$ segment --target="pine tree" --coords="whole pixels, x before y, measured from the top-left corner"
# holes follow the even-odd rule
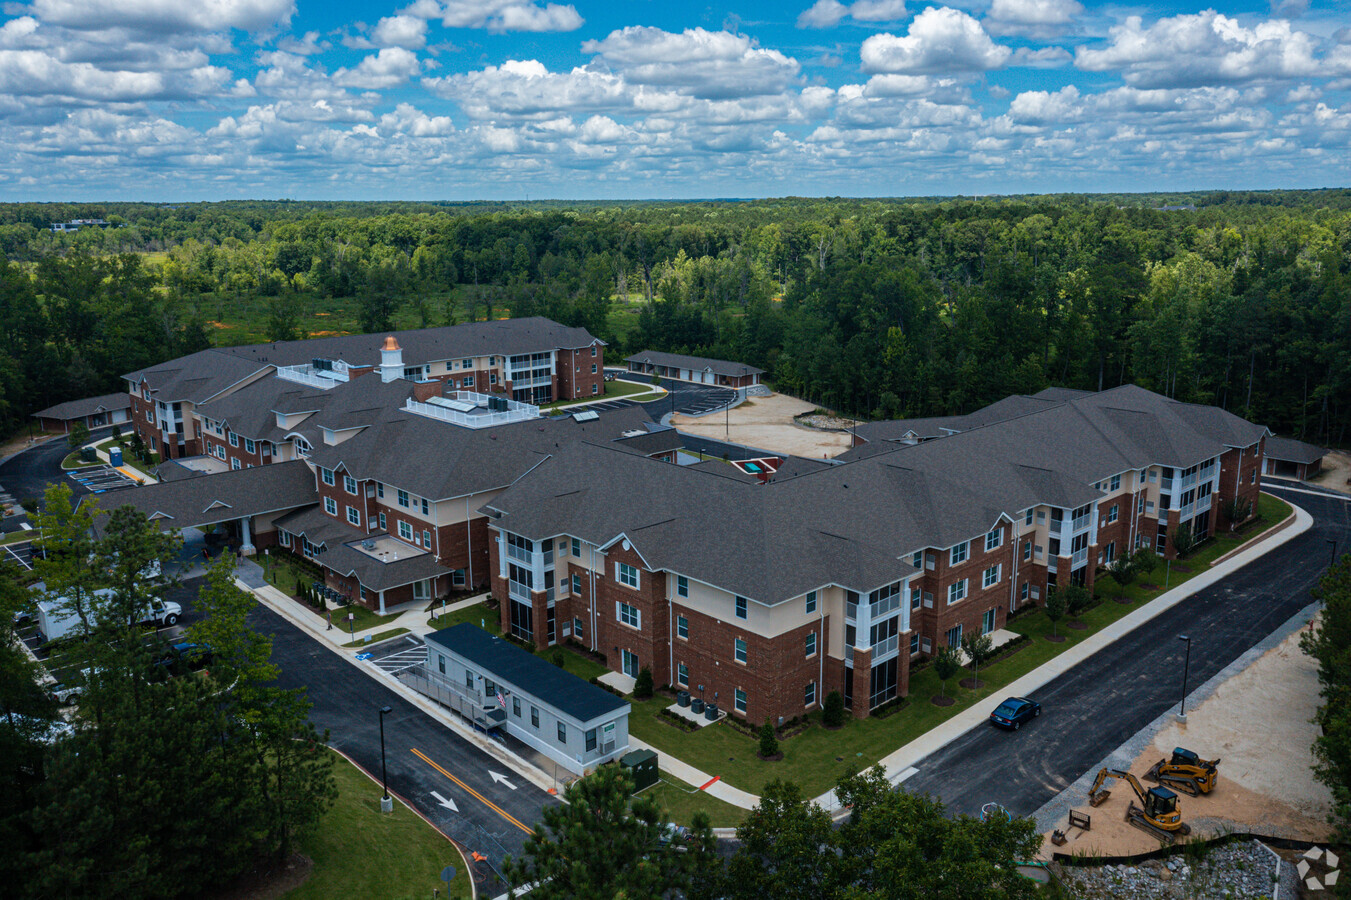
[[[760,730],[758,755],[763,759],[767,759],[776,756],[779,752],[779,744],[772,722],[767,718]]]

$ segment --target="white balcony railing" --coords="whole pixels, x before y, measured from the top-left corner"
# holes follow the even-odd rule
[[[1089,527],[1091,519],[1091,513],[1089,513],[1073,518],[1071,525],[1071,532],[1073,533],[1081,531]]]
[[[315,370],[309,365],[290,366],[278,367],[276,372],[277,378],[325,390],[333,388],[338,384],[347,382],[349,378],[348,373],[331,370]]]
[[[876,662],[888,655],[896,652],[899,645],[899,636],[892,636],[872,645],[872,661]]]
[[[1072,556],[1072,567],[1076,567],[1086,562],[1088,555],[1088,550],[1086,548],[1074,552]]]

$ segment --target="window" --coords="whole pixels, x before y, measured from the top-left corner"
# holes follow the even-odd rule
[[[590,349],[592,358],[597,356],[597,347],[593,344]]]
[[[918,633],[912,633],[909,648],[909,654],[913,656],[915,654],[919,651],[919,637]]]
[[[737,712],[746,713],[747,709],[747,695],[745,691],[737,688],[734,693],[734,706]]]
[[[678,596],[688,598],[689,594],[688,579],[684,576],[677,575],[676,580],[676,592]]]
[[[1023,602],[1028,600],[1030,584],[1027,582],[1023,582],[1020,592],[1020,598]]]
[[[521,709],[521,703],[519,697],[512,697],[512,705],[513,715],[518,718],[520,718],[522,714]]]
[[[956,565],[962,563],[968,558],[969,552],[969,540],[953,547],[950,551],[950,565]]]
[[[1146,501],[1145,496],[1143,493],[1139,495],[1137,502],[1137,513],[1142,513],[1145,511],[1145,507]]]
[[[413,538],[413,534],[411,526],[407,521],[400,521],[398,524],[398,531],[400,538],[412,543]]]
[[[1044,510],[1038,510],[1036,514],[1036,521],[1038,525],[1045,524],[1046,520],[1046,514]]]
[[[1119,504],[1114,504],[1109,509],[1107,514],[1106,523],[1109,524],[1116,522],[1119,517]]]
[[[438,654],[438,669],[440,674],[446,674],[446,663],[444,655]]]
[[[1023,547],[1023,552],[1022,557],[1024,561],[1029,561],[1032,556],[1032,540],[1025,540]]]
[[[387,530],[387,523],[386,514],[383,512],[378,512],[378,522],[380,530],[384,531]]]
[[[292,547],[292,541],[290,533],[284,530],[279,530],[278,534],[279,536],[279,543],[284,547]]]
[[[425,498],[421,498],[421,510],[424,515],[429,515],[429,501]]]
[[[959,625],[946,631],[946,640],[949,647],[955,648],[961,646],[962,626]]]
[[[617,618],[624,624],[634,628],[641,628],[641,615],[639,610],[635,607],[623,602],[617,602]]]
[[[1103,550],[1102,557],[1103,562],[1108,565],[1112,564],[1115,559],[1115,541],[1108,543]]]
[[[384,488],[384,484],[380,482],[375,483],[376,492],[376,496],[381,499],[383,499],[385,493]]]
[[[532,705],[530,708],[530,717],[532,726],[537,729],[539,728],[539,712],[538,708]]]
[[[947,602],[950,604],[960,601],[966,596],[967,588],[967,579],[962,579],[950,585],[949,584]]]
[[[344,474],[343,481],[344,490],[348,493],[353,495],[357,494],[357,481],[349,475]]]
[[[639,586],[639,574],[636,568],[620,561],[617,565],[617,578],[620,583],[636,590]]]
[[[320,471],[322,482],[326,485],[331,486],[335,484],[335,479],[334,472],[331,470],[326,468],[320,467]]]
[[[597,374],[597,366],[594,362],[591,367],[591,374]]]
[[[985,542],[985,550],[988,552],[1000,546],[1002,542],[1002,529],[997,528],[986,535]]]
[[[324,504],[325,512],[332,516],[336,516],[338,512],[337,504],[335,499],[331,497],[324,497]]]
[[[557,734],[559,742],[566,743],[567,739],[567,732],[565,723],[561,722],[557,722]]]
[[[429,530],[424,530],[422,534],[423,540],[423,545],[426,549],[430,550],[432,546],[431,539],[431,534]]]
[[[462,368],[467,369],[472,368],[473,363],[473,359],[463,359],[461,362]]]
[[[573,628],[574,636],[580,639],[584,637],[584,625],[583,620],[579,617],[574,617],[573,622]]]
[[[998,564],[986,569],[983,576],[983,587],[988,588],[993,586],[999,582],[1001,573],[1002,564]]]
[[[810,682],[805,686],[804,697],[804,705],[810,706],[816,703],[816,682]]]
[[[580,594],[582,590],[582,579],[580,573],[572,573],[572,587],[573,593],[577,593]]]
[[[239,445],[239,434],[232,432],[228,433],[228,438],[230,446],[237,448]]]
[[[580,558],[581,554],[580,540],[576,538],[571,538],[571,554],[573,557]]]
[[[242,468],[240,460],[236,458],[232,458],[230,461],[232,470],[238,470]]]
[[[490,385],[496,385],[498,382],[497,374],[495,371],[489,373]]]
[[[400,488],[397,492],[397,502],[400,507],[409,508],[410,506],[410,501],[408,492]]]
[[[806,600],[805,613],[810,614],[815,613],[817,609],[817,591],[809,591],[806,596]]]
[[[474,689],[475,679],[474,673],[470,670],[466,669],[465,680],[467,688],[472,691]]]
[[[593,729],[586,730],[585,735],[585,751],[590,752],[595,750],[597,746],[597,729]]]
[[[747,643],[744,639],[736,638],[734,641],[734,660],[741,663],[747,663]]]
[[[688,621],[686,617],[681,615],[677,616],[676,627],[677,637],[684,639],[688,639]]]
[[[251,454],[256,452],[256,443],[253,439],[249,439],[245,438],[245,448],[246,452]]]
[[[466,388],[470,388],[474,387],[474,375],[466,375],[463,379],[463,386]]]
[[[1030,526],[1033,524],[1033,520],[1034,510],[1031,508],[1029,508],[1026,513],[1025,520],[1025,526]]]
[[[737,618],[744,619],[748,619],[748,600],[740,596],[735,596],[735,614]]]
[[[912,587],[910,590],[910,608],[915,611],[921,607],[922,599],[922,590],[918,587]]]
[[[1109,492],[1114,492],[1119,490],[1121,485],[1121,477],[1119,474],[1111,477],[1109,484]]]
[[[591,392],[594,396],[599,394],[599,385],[595,384],[592,384],[591,388]]]
[[[688,686],[689,682],[688,665],[679,662],[677,670],[677,682],[681,685]]]
[[[349,523],[358,526],[361,524],[361,514],[359,510],[350,506],[346,506],[346,517]]]
[[[1257,479],[1257,469],[1253,468],[1250,473],[1249,484],[1255,484]]]
[[[817,634],[813,632],[806,635],[805,644],[805,656],[810,657],[816,654],[817,650]]]

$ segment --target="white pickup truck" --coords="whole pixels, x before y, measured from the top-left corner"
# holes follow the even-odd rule
[[[37,602],[37,625],[46,642],[56,641],[70,636],[81,627],[80,619],[69,607],[69,602],[63,598],[54,597]],[[175,625],[183,613],[181,605],[173,601],[156,601],[147,616],[138,625],[153,625],[158,628]],[[106,588],[95,592],[96,596],[105,597],[113,593]]]

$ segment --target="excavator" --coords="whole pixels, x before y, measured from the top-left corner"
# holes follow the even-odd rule
[[[1184,792],[1194,796],[1201,794],[1209,794],[1215,787],[1217,780],[1217,767],[1221,760],[1203,760],[1193,751],[1178,747],[1174,748],[1171,758],[1166,761],[1161,759],[1145,774],[1144,778]]]
[[[1178,835],[1188,835],[1191,827],[1182,821],[1176,794],[1164,787],[1152,787],[1146,790],[1135,776],[1127,771],[1104,768],[1098,772],[1089,793],[1090,806],[1099,807],[1110,795],[1110,791],[1103,788],[1104,783],[1109,776],[1125,780],[1134,791],[1143,806],[1137,807],[1134,801],[1130,802],[1125,818],[1128,823],[1151,834],[1163,842],[1171,845]]]

